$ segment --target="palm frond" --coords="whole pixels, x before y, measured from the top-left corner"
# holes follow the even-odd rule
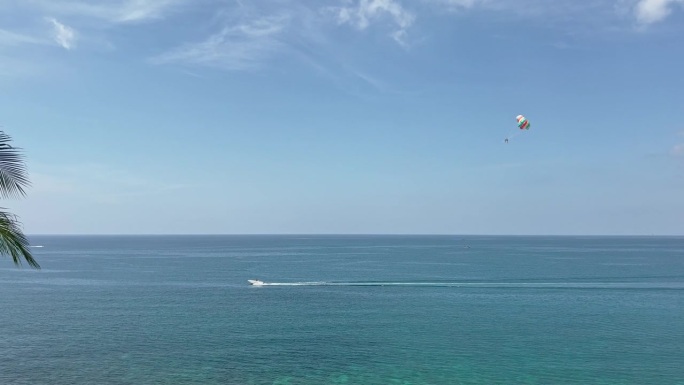
[[[29,243],[22,231],[20,227],[20,223],[15,215],[0,210],[0,255],[9,255],[13,260],[16,265],[21,265],[22,259],[26,261],[30,266],[35,268],[40,269],[39,265],[32,255],[29,249]]]
[[[0,130],[0,196],[5,198],[21,196],[25,196],[24,187],[30,186],[28,175],[23,156],[19,149],[10,145],[11,139],[8,135]]]

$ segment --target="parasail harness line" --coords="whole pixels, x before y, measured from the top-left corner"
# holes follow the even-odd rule
[[[506,143],[508,143],[510,139],[518,135],[524,130],[529,130],[531,126],[529,120],[522,115],[518,115],[516,118],[518,130],[512,129],[506,137],[504,141]]]

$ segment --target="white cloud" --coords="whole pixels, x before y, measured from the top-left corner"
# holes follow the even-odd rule
[[[234,70],[246,70],[258,68],[268,60],[286,54],[296,59],[316,61],[323,66],[335,66],[334,61],[345,59],[351,55],[341,54],[335,57],[334,52],[343,52],[345,41],[339,38],[339,30],[358,32],[377,28],[400,45],[407,46],[420,19],[428,29],[429,18],[446,11],[459,11],[462,16],[474,10],[498,18],[528,18],[551,28],[572,29],[573,34],[582,33],[589,34],[620,22],[615,7],[623,9],[630,21],[637,17],[643,23],[651,23],[663,19],[678,6],[684,4],[684,0],[554,0],[305,0],[97,0],[13,0],[8,2],[0,0],[0,12],[17,10],[39,20],[44,14],[51,15],[52,39],[65,49],[73,49],[78,41],[79,48],[89,45],[111,47],[110,34],[119,32],[131,23],[161,20],[186,7],[206,16],[202,18],[192,16],[183,21],[182,28],[177,28],[169,21],[162,27],[172,32],[159,39],[159,44],[168,44],[172,38],[171,45],[160,49],[159,54],[148,61],[155,64],[177,63]],[[0,29],[0,48],[36,43],[52,44],[44,30],[35,35],[25,29],[12,31]],[[179,33],[194,30],[201,34],[178,39]],[[120,47],[136,39],[121,39]],[[31,24],[29,19],[21,28]]]
[[[676,5],[680,5],[684,4],[684,0],[639,0],[635,7],[634,11],[638,22],[642,24],[650,24],[661,21],[667,17],[672,12],[672,8]]]
[[[28,77],[32,77],[46,72],[47,67],[44,62],[31,59],[30,54],[34,49],[26,46],[48,46],[53,45],[52,41],[47,37],[41,37],[0,29],[0,82],[3,83],[7,81],[20,80]],[[55,70],[57,66],[55,63],[50,63],[49,70]]]
[[[502,12],[508,14],[516,16],[544,17],[550,15],[564,14],[573,17],[580,13],[592,12],[599,8],[611,8],[617,2],[626,0],[594,0],[590,1],[572,0],[556,0],[552,1],[546,0],[423,0],[423,2],[451,10],[467,10],[478,8],[490,11]]]
[[[276,4],[270,1],[269,6],[251,3],[224,10],[217,18],[223,26],[217,32],[205,39],[197,42],[183,45],[149,59],[150,63],[158,65],[174,64],[183,66],[208,67],[232,71],[247,71],[260,69],[278,59],[289,59],[310,66],[315,75],[326,79],[347,92],[358,95],[369,89],[387,91],[390,87],[382,80],[375,76],[380,70],[357,65],[355,56],[342,53],[350,47],[338,48],[331,32],[340,27],[335,23],[337,15],[328,7],[311,8],[289,0],[278,0]],[[405,35],[398,30],[392,37],[401,42]]]
[[[182,0],[130,0],[123,4],[118,13],[116,21],[124,22],[145,20],[161,18],[167,11],[183,2]]]
[[[397,25],[402,28],[410,27],[414,20],[414,16],[407,11],[398,3],[394,0],[359,0],[358,6],[348,7],[340,7],[338,10],[338,18],[341,23],[348,22],[361,29],[367,28],[371,20],[386,14],[392,17]]]
[[[187,2],[189,0],[130,0],[106,1],[66,1],[44,0],[26,0],[25,4],[49,13],[59,15],[88,17],[100,19],[115,23],[137,22],[163,18],[169,12],[175,7]]]
[[[48,20],[53,26],[53,38],[59,45],[68,50],[74,48],[75,44],[76,36],[76,32],[72,28],[61,23],[53,18],[48,18]]]
[[[444,5],[450,8],[471,8],[477,4],[480,3],[486,2],[486,0],[424,0],[433,3]]]
[[[45,42],[43,40],[30,36],[9,31],[0,29],[0,46],[14,46],[26,44],[42,44]]]
[[[533,17],[537,19],[550,18],[554,23],[558,20],[571,18],[577,25],[577,21],[584,22],[591,20],[605,24],[618,22],[617,16],[625,16],[634,17],[641,25],[650,24],[661,21],[670,15],[675,7],[684,5],[684,0],[595,0],[589,1],[567,0],[557,0],[553,1],[545,0],[423,0],[424,2],[444,7],[451,10],[463,10],[478,7],[491,11],[506,12],[513,15]]]
[[[333,7],[332,9],[335,13],[339,24],[350,24],[360,30],[366,29],[374,21],[380,20],[384,17],[389,17],[398,28],[391,35],[393,39],[403,45],[407,34],[407,30],[414,22],[416,18],[415,15],[403,8],[403,6],[395,0],[359,0],[358,4],[344,7]]]
[[[191,64],[233,70],[246,70],[258,67],[265,58],[279,51],[282,44],[277,37],[285,31],[290,20],[290,16],[284,15],[263,17],[224,27],[221,31],[198,43],[187,44],[169,52],[150,59],[153,64],[165,64],[172,63]]]

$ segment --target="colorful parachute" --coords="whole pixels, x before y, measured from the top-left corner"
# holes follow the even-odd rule
[[[530,128],[530,121],[522,115],[519,115],[514,118],[518,121],[518,128],[522,130],[529,130]]]
[[[525,129],[525,130],[529,130],[530,126],[531,126],[528,120],[522,115],[519,115],[516,117],[518,128],[522,130]]]
[[[520,129],[515,132],[516,131],[514,127],[510,127],[509,131],[510,129],[509,135],[505,138],[504,143],[508,143],[510,138],[517,136],[519,134],[521,134],[522,130],[529,130],[531,126],[531,125],[528,119],[522,115],[518,115],[517,117],[516,115],[517,127]]]

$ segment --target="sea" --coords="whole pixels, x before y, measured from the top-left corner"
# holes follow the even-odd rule
[[[348,235],[210,235],[162,236],[31,236],[32,251],[43,269],[16,267],[8,257],[0,258],[0,385],[149,384],[321,385],[326,384],[448,385],[473,384],[684,384],[684,237],[587,237]],[[249,285],[250,278],[264,281],[264,286]]]

